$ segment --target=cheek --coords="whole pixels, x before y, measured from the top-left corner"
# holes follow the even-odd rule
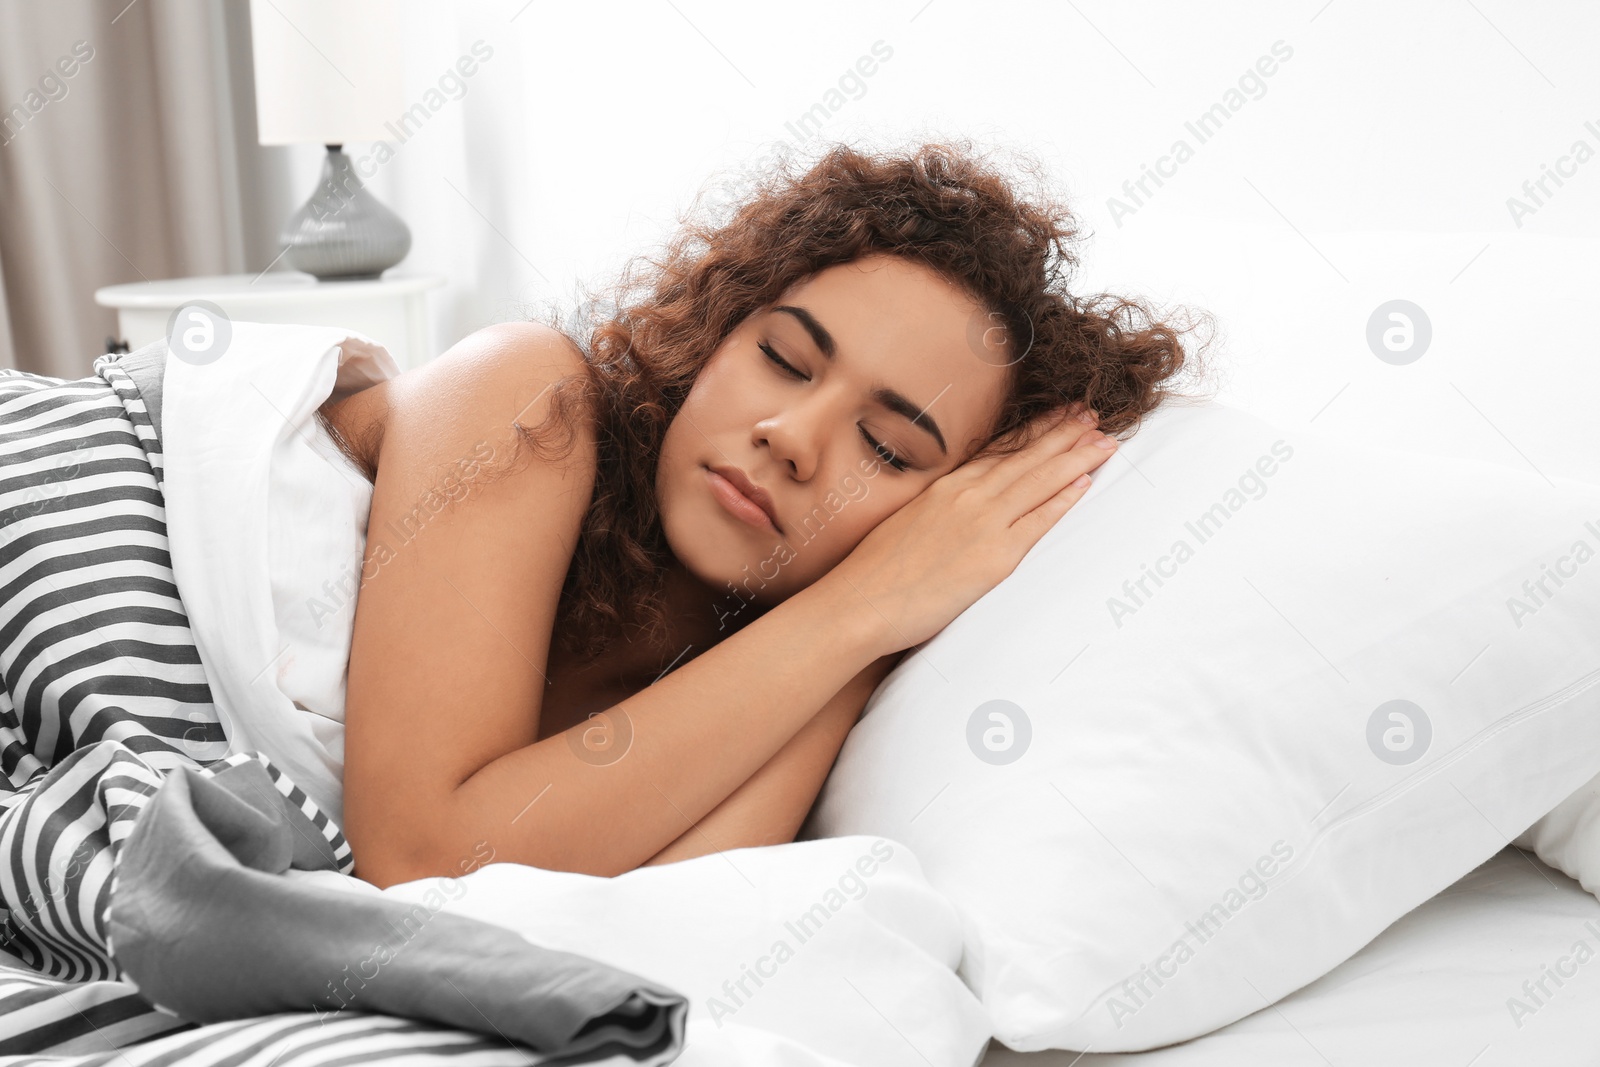
[[[753,369],[749,360],[740,358],[739,343],[734,342],[714,353],[697,376],[686,403],[697,398],[701,406],[709,406],[714,402],[726,402],[750,387]]]
[[[884,481],[885,475],[881,472],[871,480],[859,479],[850,483],[848,492],[843,488],[835,490],[830,500],[836,512],[831,516],[824,536],[817,536],[816,541],[819,549],[825,541],[825,551],[832,564],[840,561],[880,524],[898,511],[920,491],[921,485],[899,485]],[[819,509],[820,513],[827,513],[829,508],[824,506]]]
[[[750,426],[761,417],[756,411],[762,407],[763,383],[735,358],[719,358],[711,360],[699,374],[685,399],[676,422],[690,421],[694,426],[687,431],[698,438],[703,446],[706,442],[696,430],[715,438],[717,432],[748,432]]]
[[[680,451],[704,447],[713,429],[722,429],[741,412],[740,400],[749,390],[738,379],[737,369],[718,354],[702,369],[667,429],[662,442],[662,455],[675,455]]]
[[[686,435],[691,432],[693,414],[681,409],[669,424],[663,436],[657,458],[656,485],[658,496],[664,493],[672,471],[688,461],[688,450],[693,446]]]

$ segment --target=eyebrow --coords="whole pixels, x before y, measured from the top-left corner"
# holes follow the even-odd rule
[[[877,385],[871,392],[871,398],[890,411],[903,416],[932,436],[943,454],[948,455],[946,441],[935,420],[920,406],[890,387]],[[837,344],[831,333],[803,306],[778,305],[772,311],[786,313],[798,321],[827,360],[831,362],[836,358]]]

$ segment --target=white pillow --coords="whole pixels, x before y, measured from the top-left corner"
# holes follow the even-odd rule
[[[1546,863],[1579,882],[1585,890],[1600,897],[1600,775],[1597,775],[1514,840],[1516,846],[1535,853]]]
[[[1509,606],[1525,583],[1600,525],[1600,487],[1491,465],[1394,451],[1329,435],[1283,430],[1227,403],[1199,402],[1160,408],[1100,471],[1094,486],[1002,583],[904,661],[878,690],[844,747],[801,837],[875,833],[907,844],[962,913],[966,950],[961,972],[990,1012],[998,1038],[1015,1049],[1142,1050],[1191,1038],[1250,1014],[1331,970],[1400,917],[1485,861],[1600,770],[1600,562],[1589,562],[1519,625]]]

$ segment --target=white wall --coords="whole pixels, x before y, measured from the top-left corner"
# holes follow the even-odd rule
[[[1588,431],[1600,380],[1592,331],[1600,243],[1600,158],[1589,159],[1517,225],[1506,203],[1581,140],[1600,152],[1600,6],[1573,1],[1448,0],[1203,4],[1093,0],[998,4],[953,0],[765,6],[721,0],[652,0],[586,5],[517,0],[446,5],[413,1],[406,64],[414,100],[480,38],[494,53],[372,179],[372,189],[413,225],[414,249],[397,272],[443,272],[451,282],[433,301],[436,347],[551,300],[570,303],[578,281],[598,282],[661,239],[701,185],[793,135],[788,127],[880,40],[893,53],[826,125],[827,139],[899,142],[959,133],[1036,155],[1086,223],[1084,286],[1199,304],[1219,315],[1228,380],[1220,395],[1291,427],[1382,436],[1391,443],[1600,482],[1600,436]],[[1366,319],[1379,304],[1400,297],[1420,304],[1433,324],[1429,353],[1403,368],[1379,361],[1365,345]],[[1279,43],[1279,62],[1206,143],[1185,129]],[[1195,153],[1140,205],[1122,192],[1182,137]],[[321,150],[294,148],[294,167],[309,192]],[[1117,219],[1110,197],[1137,207]]]

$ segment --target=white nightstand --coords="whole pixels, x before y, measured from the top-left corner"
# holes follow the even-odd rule
[[[259,276],[246,274],[184,278],[115,285],[96,290],[95,299],[99,305],[117,309],[121,336],[133,349],[165,336],[173,309],[195,299],[217,304],[232,320],[317,325],[354,329],[385,345],[403,371],[432,358],[425,291],[443,285],[442,277],[390,275],[372,281],[319,281],[311,275],[298,272],[270,272]]]

